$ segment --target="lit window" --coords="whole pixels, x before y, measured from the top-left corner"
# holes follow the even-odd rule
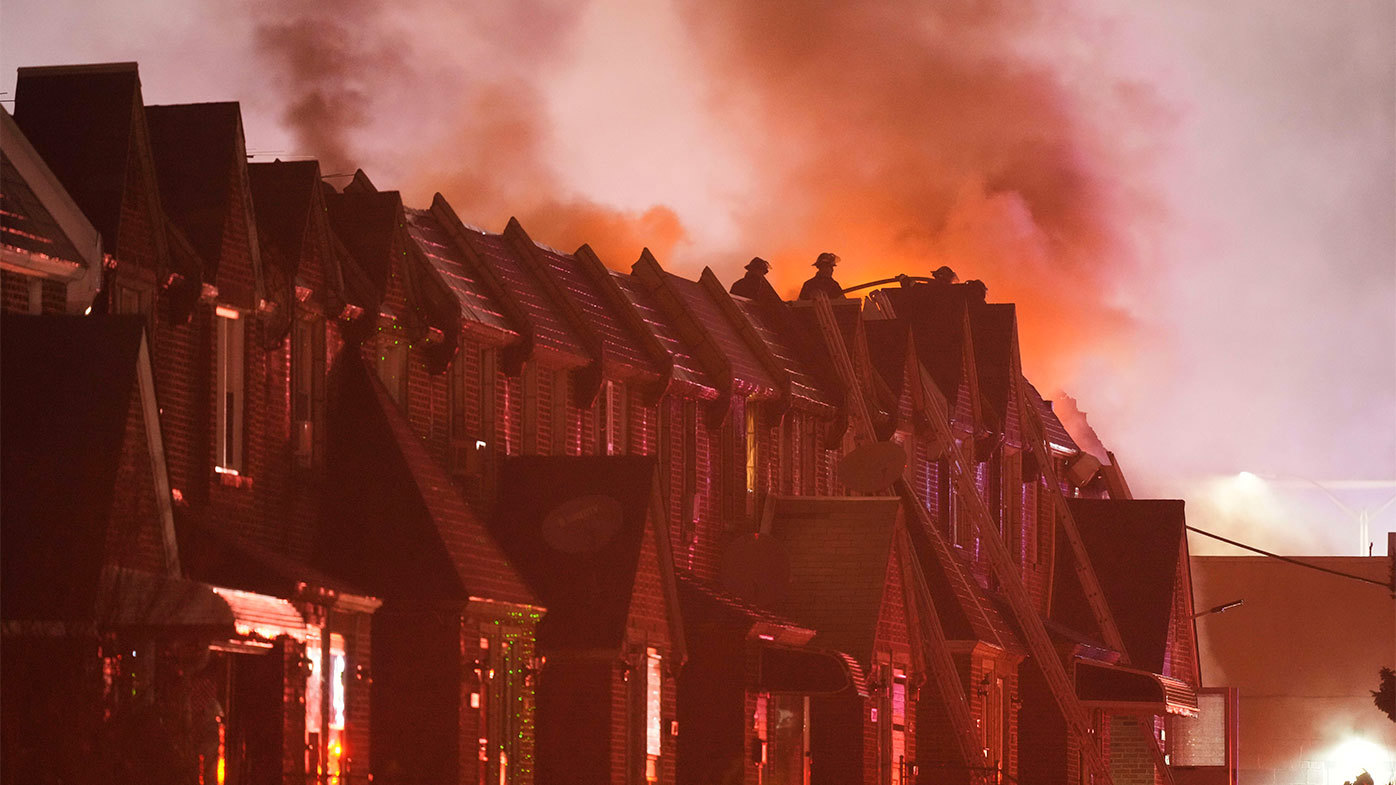
[[[759,443],[757,431],[757,414],[755,406],[749,404],[745,411],[746,451],[746,489],[749,494],[754,494],[757,489],[758,461],[758,453]]]
[[[244,330],[243,322],[236,310],[220,306],[215,317],[218,362],[217,373],[217,432],[216,436],[217,466],[226,473],[237,474],[243,470],[243,436]]]
[[[656,648],[647,648],[646,653],[646,663],[644,684],[645,694],[645,728],[646,780],[652,782],[658,780],[658,760],[662,753],[662,678],[661,657]]]
[[[330,782],[338,782],[346,752],[346,679],[347,663],[344,638],[338,634],[330,634],[330,667],[327,674],[323,666],[323,632],[317,627],[308,631],[306,646],[307,675],[305,701],[306,720],[305,724],[307,769],[318,777],[322,775]]]
[[[904,669],[893,669],[892,687],[890,696],[891,738],[891,785],[903,785],[906,761],[907,695],[907,679]]]

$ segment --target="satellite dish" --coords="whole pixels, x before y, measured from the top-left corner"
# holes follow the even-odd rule
[[[843,457],[838,466],[838,476],[841,483],[851,490],[860,493],[874,493],[886,489],[901,477],[906,463],[905,449],[897,442],[885,441],[864,444]]]
[[[593,494],[573,498],[556,506],[545,516],[541,525],[541,535],[545,542],[555,550],[572,554],[588,554],[597,552],[610,542],[623,526],[623,509],[621,503],[611,495]]]
[[[719,567],[720,583],[725,590],[756,605],[766,608],[776,609],[784,602],[788,589],[790,570],[788,558],[781,543],[770,535],[749,534],[732,541],[725,548]]]

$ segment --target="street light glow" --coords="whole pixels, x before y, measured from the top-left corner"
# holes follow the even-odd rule
[[[1332,785],[1338,785],[1355,779],[1362,771],[1366,771],[1372,775],[1376,782],[1383,783],[1389,781],[1393,774],[1393,762],[1391,752],[1368,739],[1353,735],[1337,745],[1327,757],[1328,767],[1328,782]]]

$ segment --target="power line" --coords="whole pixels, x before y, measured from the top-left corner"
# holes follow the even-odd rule
[[[1357,575],[1343,572],[1274,553],[1210,532],[1191,526],[1186,526],[1187,530],[1218,540],[1239,548],[1296,565],[1342,577],[1391,589],[1388,583]]]

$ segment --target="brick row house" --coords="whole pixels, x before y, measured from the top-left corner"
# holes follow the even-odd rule
[[[236,103],[142,107],[134,65],[21,70],[16,126],[106,243],[100,288],[87,281],[93,262],[21,261],[3,265],[7,311],[96,310],[144,315],[177,569],[154,563],[148,568],[281,605],[301,621],[240,648],[221,639],[214,648],[235,740],[234,782],[274,781],[520,783],[1168,782],[1166,718],[1195,714],[1198,681],[1181,502],[1134,501],[1114,457],[1085,454],[1022,373],[1014,305],[989,303],[983,283],[912,282],[855,300],[785,302],[758,276],[732,295],[709,269],[692,279],[667,270],[648,250],[626,269],[583,246],[570,253],[540,245],[513,219],[497,234],[471,227],[440,195],[418,210],[358,172],[340,189],[329,187],[314,161],[247,164]],[[79,250],[90,245],[52,187],[52,219]],[[74,118],[103,131],[101,143],[65,138]]]
[[[268,290],[237,104],[144,107],[135,64],[20,69],[13,122],[102,238],[101,287],[86,303],[66,309],[135,324],[150,373],[148,427],[159,444],[155,464],[156,510],[168,516],[167,579],[212,587],[229,622],[177,636],[147,637],[130,658],[101,656],[108,702],[117,701],[111,678],[129,678],[143,658],[151,675],[137,682],[131,710],[190,701],[189,684],[216,728],[216,744],[197,752],[202,768],[169,776],[224,777],[235,783],[301,781],[310,774],[352,781],[355,767],[368,777],[369,620],[380,601],[312,566],[310,544],[319,516],[317,467],[301,462],[292,433],[290,368],[309,360],[291,353],[293,289]],[[61,340],[62,326],[32,329],[55,355],[82,356]],[[45,445],[9,439],[5,447],[22,461]],[[294,272],[296,257],[276,258],[275,282]],[[129,633],[97,624],[100,643]],[[6,537],[25,521],[6,514]],[[124,711],[109,704],[101,710],[108,720]],[[88,352],[107,351],[96,337]],[[173,738],[168,743],[177,749],[189,739]]]

